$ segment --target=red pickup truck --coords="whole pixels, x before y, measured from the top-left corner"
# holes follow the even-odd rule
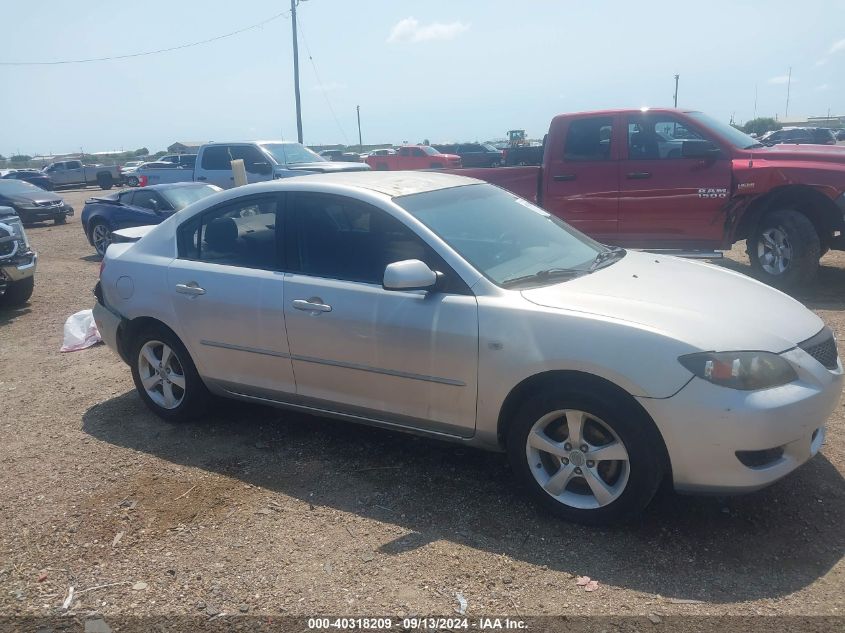
[[[692,257],[719,256],[715,251],[729,249],[735,242],[745,239],[752,266],[763,281],[782,287],[795,287],[814,277],[822,255],[830,249],[845,251],[845,147],[791,144],[768,147],[730,126],[698,112],[673,109],[607,111],[559,115],[551,121],[542,166],[489,169],[462,169],[458,173],[492,182],[534,202],[601,242],[628,247],[665,251]]]
[[[394,154],[369,156],[364,160],[373,170],[407,170],[453,168],[461,168],[461,159],[458,155],[442,153],[432,147],[425,145],[405,145],[398,148]]]

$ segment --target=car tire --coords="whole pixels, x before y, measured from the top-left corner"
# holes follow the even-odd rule
[[[34,290],[34,276],[15,282],[8,282],[4,293],[0,297],[0,306],[7,307],[17,307],[26,304],[32,295]]]
[[[67,216],[64,214],[63,214],[56,216],[54,219],[54,224],[57,225],[62,225],[66,224],[67,220]]]
[[[110,173],[102,173],[97,175],[97,183],[99,187],[103,190],[108,190],[112,188],[114,184],[113,178]]]
[[[129,176],[128,178],[127,176],[126,182],[129,187],[137,187],[139,183],[139,181],[137,177],[133,176]]]
[[[201,379],[187,350],[175,334],[164,326],[151,326],[141,330],[133,339],[129,357],[132,375],[137,391],[148,408],[159,417],[172,422],[186,422],[197,418],[205,411],[210,397],[208,390]]]
[[[508,429],[507,450],[512,468],[538,505],[556,515],[570,521],[590,525],[603,525],[625,522],[641,514],[658,490],[665,471],[663,456],[665,449],[659,433],[645,412],[616,394],[591,387],[582,391],[564,388],[550,392],[535,392],[524,401]],[[588,457],[602,455],[608,458],[592,460]],[[554,452],[542,451],[538,446],[549,448]],[[570,438],[576,439],[574,446],[569,443]]]
[[[94,220],[91,225],[90,230],[90,240],[96,251],[100,257],[104,257],[106,251],[112,240],[112,233],[107,224],[101,220]]]
[[[808,217],[799,211],[792,209],[781,209],[766,214],[760,221],[752,234],[747,241],[747,251],[752,269],[757,277],[769,285],[783,289],[796,288],[812,281],[818,270],[822,250],[819,237],[813,224]]]

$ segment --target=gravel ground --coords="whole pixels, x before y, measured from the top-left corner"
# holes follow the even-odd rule
[[[775,614],[842,615],[844,607],[845,427],[841,407],[833,416],[822,455],[766,491],[736,498],[692,498],[662,492],[638,524],[622,528],[589,530],[538,513],[513,482],[504,456],[262,407],[227,403],[201,424],[171,425],[149,414],[135,393],[128,368],[105,346],[60,355],[63,322],[72,312],[91,307],[99,263],[82,234],[78,215],[92,190],[61,193],[78,211],[66,226],[40,225],[28,230],[40,256],[35,295],[27,308],[0,312],[0,584],[0,615],[55,614],[73,585],[72,613],[200,615],[217,613],[394,615],[455,613],[457,592],[468,600],[467,614],[570,615]],[[798,296],[845,339],[845,253],[826,255],[818,284]],[[747,272],[746,259],[738,246],[724,265]],[[598,590],[586,593],[575,581],[584,574],[599,582]]]

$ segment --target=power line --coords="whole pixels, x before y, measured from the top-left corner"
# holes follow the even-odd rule
[[[329,109],[345,141],[347,146],[350,145],[349,140],[344,129],[341,125],[322,82],[306,39],[304,31],[301,24],[301,19],[297,13],[297,20],[299,27],[299,32],[302,37],[305,48],[319,86]]]
[[[289,10],[274,15],[262,21],[246,27],[221,35],[198,41],[160,49],[115,56],[70,60],[42,61],[0,61],[0,66],[30,66],[76,64],[120,60],[165,53],[210,43],[237,35],[260,27],[270,22],[283,17],[287,18],[290,14]]]

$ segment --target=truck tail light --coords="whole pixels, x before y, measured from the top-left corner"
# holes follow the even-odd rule
[[[143,175],[142,175],[138,177],[138,183],[139,187],[143,187],[147,186],[148,182],[148,177]]]

